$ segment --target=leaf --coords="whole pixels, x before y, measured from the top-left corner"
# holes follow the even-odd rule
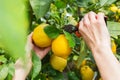
[[[87,56],[87,52],[86,54],[87,50],[86,45],[84,41],[85,40],[81,40],[80,48],[81,48],[79,56],[77,62],[77,68],[79,68],[82,62],[85,58]]]
[[[118,0],[107,0],[106,4],[109,5]]]
[[[0,62],[5,63],[7,62],[7,59],[3,56],[5,55],[0,55]]]
[[[8,70],[9,68],[8,73],[13,76],[15,71],[14,63],[12,62],[8,64]]]
[[[34,80],[34,79],[39,73],[41,69],[41,61],[37,55],[32,51],[32,60],[33,64],[32,73],[32,80]]]
[[[68,40],[70,47],[72,47],[72,49],[75,45],[75,41],[71,34],[65,31],[63,31],[67,40]]]
[[[56,0],[55,3],[55,4],[57,7],[58,8],[65,8],[66,7],[66,3],[61,0]]]
[[[5,80],[6,76],[7,78],[8,72],[8,67],[5,65],[1,66],[2,68],[0,70],[0,80]]]
[[[75,72],[71,71],[70,70],[67,74],[69,80],[79,80],[79,79],[76,74]]]
[[[107,22],[108,24],[108,29],[110,33],[111,36],[117,37],[117,35],[120,35],[120,23],[116,22],[109,21]]]
[[[106,2],[110,0],[99,0],[100,2],[100,3],[101,6],[105,5]]]
[[[51,25],[52,26],[48,26],[44,28],[45,33],[49,36],[48,37],[52,38],[50,39],[55,39],[60,33],[60,32],[56,27]]]
[[[105,5],[109,5],[116,1],[117,0],[100,0],[100,4],[101,6]]]
[[[30,0],[30,3],[34,12],[37,19],[38,19],[44,16],[49,9],[50,7],[50,3],[53,1],[51,0]]]
[[[29,24],[28,16],[27,7],[28,7],[27,4],[24,4],[28,2],[25,0],[3,0],[1,1],[0,2],[0,11],[1,9],[0,16],[0,47],[4,48],[11,56],[12,54],[12,57],[16,58],[20,56],[25,54],[25,49],[24,49],[26,41],[27,31]],[[13,9],[15,10],[12,10]]]

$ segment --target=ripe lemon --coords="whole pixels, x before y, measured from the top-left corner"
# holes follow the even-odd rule
[[[114,6],[110,7],[110,9],[112,12],[116,12],[118,9],[118,7],[117,6]]]
[[[71,49],[67,40],[68,39],[66,39],[64,34],[59,35],[54,41],[53,39],[52,46],[52,50],[55,55],[61,57],[66,58],[70,55],[71,51]]]
[[[50,63],[52,67],[56,70],[59,70],[57,71],[63,72],[64,69],[67,65],[67,60],[63,58],[56,56],[53,54],[50,59]]]
[[[118,13],[120,13],[120,9],[118,9]]]
[[[50,46],[52,41],[47,35],[44,31],[44,26],[45,28],[48,24],[43,23],[41,24],[34,29],[33,33],[32,38],[34,42],[38,47],[43,47],[41,48],[46,47]]]
[[[92,80],[94,76],[94,72],[89,66],[85,65],[81,67],[80,70],[81,75],[82,79],[83,80]]]

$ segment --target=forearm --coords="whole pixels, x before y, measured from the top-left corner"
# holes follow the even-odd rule
[[[25,72],[23,72],[25,71],[21,69],[17,69],[16,71],[15,69],[15,74],[12,80],[25,80],[26,76]]]
[[[103,47],[96,49],[92,50],[93,55],[99,70],[102,78],[104,79],[102,80],[120,80],[120,65],[118,61],[115,57],[113,53],[112,52],[110,47]]]

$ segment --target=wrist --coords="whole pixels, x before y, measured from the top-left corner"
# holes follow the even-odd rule
[[[26,74],[24,70],[22,69],[19,69],[15,70],[15,76],[14,74],[13,80],[25,80],[27,75]]]
[[[101,46],[97,46],[91,49],[92,53],[95,54],[101,54],[105,52],[109,52],[107,53],[112,52],[111,49],[112,48],[108,45],[103,45]]]

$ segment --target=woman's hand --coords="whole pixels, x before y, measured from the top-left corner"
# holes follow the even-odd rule
[[[107,28],[106,25],[104,18],[105,15],[103,13],[99,13],[97,14],[93,12],[90,12],[84,16],[84,18],[80,21],[79,26],[79,31],[84,39],[91,50],[92,50],[99,47],[101,48],[102,47],[110,47],[110,36]]]
[[[89,13],[85,15],[83,19],[80,21],[79,26],[79,31],[84,39],[91,50],[94,58],[96,62],[98,68],[100,72],[100,74],[103,80],[120,80],[120,64],[112,52],[110,45],[110,36],[107,28],[105,22],[104,18],[104,14],[103,13],[99,13],[97,14],[93,12],[89,12]],[[113,76],[110,76],[111,75]]]
[[[32,61],[31,50],[34,50],[37,56],[41,59],[43,59],[48,52],[49,52],[50,48],[51,47],[44,48],[40,48],[33,44],[32,39],[32,33],[29,35],[28,36],[27,43],[25,48],[26,50],[26,54],[25,58],[20,58],[16,61],[15,66],[15,75],[13,76],[13,80],[25,80],[25,79],[29,73],[32,67]]]
[[[13,77],[13,80],[25,80],[27,75],[28,75],[32,67],[32,60],[31,51],[34,45],[32,43],[32,37],[31,39],[32,34],[31,33],[28,37],[27,42],[25,49],[26,49],[26,54],[24,58],[20,58],[16,61],[15,66],[15,73]]]

